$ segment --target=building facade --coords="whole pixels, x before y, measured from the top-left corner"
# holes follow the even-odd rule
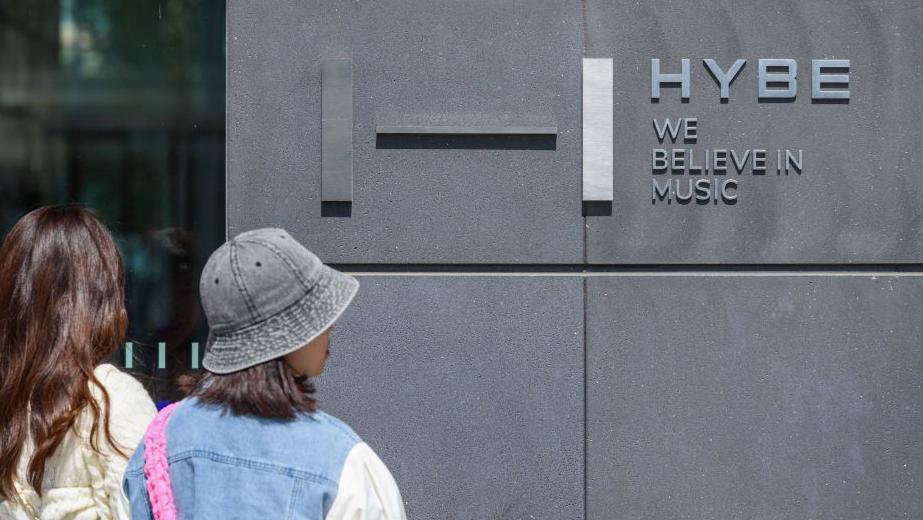
[[[410,515],[420,518],[909,518],[923,513],[921,343],[921,153],[921,8],[913,2],[552,2],[409,2],[271,4],[231,1],[228,7],[227,217],[229,235],[260,226],[284,226],[326,261],[360,276],[361,292],[334,337],[332,365],[321,386],[321,402],[350,422],[380,451],[403,487]]]

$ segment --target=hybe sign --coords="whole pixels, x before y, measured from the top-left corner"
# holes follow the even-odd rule
[[[801,175],[805,172],[804,150],[797,148],[766,149],[756,146],[743,149],[724,147],[696,147],[704,124],[698,117],[677,113],[675,117],[653,118],[650,130],[656,142],[650,150],[651,200],[653,205],[688,204],[694,201],[698,204],[736,204],[739,196],[741,177]],[[584,174],[583,201],[613,201],[613,82],[612,59],[583,59],[583,168]],[[755,102],[795,101],[799,84],[798,62],[793,59],[758,59]],[[850,61],[842,59],[811,59],[811,103],[849,103],[849,82]],[[660,59],[650,59],[650,103],[667,102],[671,94],[665,87],[678,87],[678,100],[684,102],[691,98],[691,59],[679,59],[679,71],[665,71]],[[739,58],[726,69],[710,58],[702,60],[702,65],[714,81],[718,103],[729,103],[731,90],[748,62]]]
[[[793,59],[758,59],[758,99],[795,99],[797,94],[798,78],[798,62]],[[850,60],[814,59],[812,63],[812,100],[848,100],[850,96],[848,88]],[[687,101],[690,97],[690,60],[683,58],[681,62],[681,71],[677,73],[662,73],[660,59],[651,59],[651,102],[659,102],[661,95],[661,85],[679,85],[681,90],[681,98]],[[717,84],[721,101],[729,100],[731,86],[748,61],[739,58],[725,71],[712,59],[704,59],[703,64]]]
[[[697,204],[721,203],[736,204],[738,199],[739,177],[743,175],[764,176],[771,173],[777,176],[802,175],[804,168],[804,150],[782,148],[771,150],[763,148],[732,149],[724,148],[696,148],[691,146],[698,142],[700,125],[697,117],[680,117],[652,121],[652,129],[658,145],[651,150],[651,204],[688,204],[694,200]],[[798,62],[792,59],[758,59],[757,101],[795,100],[798,89]],[[849,60],[815,59],[811,61],[811,102],[849,102]],[[659,59],[651,59],[651,103],[660,103],[662,86],[678,86],[681,100],[689,101],[691,88],[690,59],[681,59],[679,72],[664,73]],[[732,86],[746,64],[746,59],[738,59],[725,70],[713,59],[703,59],[703,65],[716,84],[720,102],[728,103]],[[674,147],[664,147],[665,143]]]

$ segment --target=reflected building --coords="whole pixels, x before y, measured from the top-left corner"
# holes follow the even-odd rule
[[[97,211],[111,227],[123,252],[128,272],[127,301],[134,358],[132,369],[159,399],[175,398],[172,377],[189,368],[191,343],[203,343],[206,331],[197,296],[198,273],[211,251],[224,240],[224,46],[225,4],[221,1],[174,0],[132,3],[111,0],[1,1],[0,6],[0,177],[0,229],[5,233],[25,212],[47,203],[80,202]],[[165,368],[158,369],[157,343],[165,343]],[[124,366],[124,351],[114,361]]]

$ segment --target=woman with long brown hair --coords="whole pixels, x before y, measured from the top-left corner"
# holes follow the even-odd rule
[[[139,442],[157,409],[139,382],[105,361],[125,340],[127,321],[124,303],[125,271],[117,246],[105,225],[89,211],[73,204],[39,208],[26,215],[11,229],[0,248],[0,519],[94,519],[129,518],[121,483],[128,457]]]

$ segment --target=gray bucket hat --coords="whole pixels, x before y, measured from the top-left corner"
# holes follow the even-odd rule
[[[222,245],[211,255],[204,268],[200,282],[201,301],[210,328],[202,366],[219,375],[241,370],[295,351],[319,335],[335,321],[351,302],[359,287],[358,279],[322,264],[319,258],[301,245],[284,230],[275,228],[264,228],[242,233]]]

